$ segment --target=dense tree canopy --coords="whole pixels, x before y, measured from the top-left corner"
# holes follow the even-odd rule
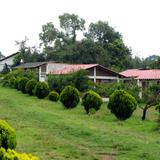
[[[66,14],[64,14],[60,16],[59,17],[60,23],[60,27],[65,30],[67,36],[69,36],[72,40],[73,44],[76,40],[76,31],[83,31],[85,28],[85,21],[84,19],[79,17],[78,15],[65,13]]]
[[[106,46],[109,43],[111,43],[117,39],[121,39],[121,37],[120,33],[115,31],[113,27],[109,26],[108,22],[105,22],[99,21],[96,23],[91,23],[89,26],[88,33],[85,34],[87,38],[94,40],[92,41],[96,41],[99,42],[102,46]]]
[[[48,45],[48,44],[52,43],[57,37],[58,31],[54,26],[52,22],[51,22],[47,23],[47,24],[42,26],[42,31],[39,35],[40,40],[42,41],[46,48]]]
[[[117,31],[105,21],[100,21],[90,24],[87,31],[85,29],[85,20],[77,15],[73,14],[65,13],[59,16],[59,22],[60,26],[59,26],[58,30],[51,21],[43,25],[41,33],[39,35],[41,51],[35,47],[28,47],[26,44],[27,38],[19,42],[16,42],[19,47],[19,53],[16,57],[14,61],[14,65],[20,64],[20,60],[23,59],[23,62],[48,61],[54,60],[55,61],[67,63],[98,63],[107,67],[118,71],[123,70],[129,68],[160,68],[160,60],[159,56],[152,56],[145,59],[141,59],[137,56],[133,58],[131,49],[125,45],[121,34]],[[81,40],[77,40],[77,35],[82,34]]]

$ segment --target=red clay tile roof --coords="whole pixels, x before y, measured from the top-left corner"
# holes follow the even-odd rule
[[[133,77],[133,78],[142,80],[145,79],[154,79],[152,80],[156,79],[160,79],[160,69],[148,69],[144,70],[136,69],[130,69],[125,71],[124,71],[119,74],[121,74],[127,77]]]
[[[65,66],[65,68],[53,71],[54,72],[49,72],[52,74],[66,74],[71,73],[77,71],[81,69],[88,69],[99,65],[97,64],[69,64]]]

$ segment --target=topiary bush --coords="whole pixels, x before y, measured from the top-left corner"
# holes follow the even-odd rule
[[[14,149],[16,146],[16,135],[14,130],[11,126],[10,127],[8,123],[2,120],[0,120],[0,147],[2,147],[6,149],[11,148],[9,149]]]
[[[5,150],[4,148],[0,148],[0,159],[3,160],[38,160],[38,157],[33,156],[30,154],[23,153],[21,154],[16,152],[16,151],[9,149]]]
[[[101,105],[102,105],[103,102],[101,96],[95,92],[91,90],[89,91],[87,91],[84,95],[82,99],[82,104],[84,107],[84,108],[88,114],[91,110],[93,110],[94,108],[95,111],[99,110]]]
[[[59,94],[55,91],[51,91],[49,94],[49,98],[52,102],[53,101],[57,102],[59,99]]]
[[[29,80],[26,84],[25,88],[27,93],[31,96],[34,94],[34,90],[37,83],[37,81],[33,79],[31,80]]]
[[[16,78],[14,82],[14,88],[18,90],[19,90],[18,83],[19,85],[20,78]]]
[[[66,86],[62,91],[60,95],[60,100],[67,109],[76,107],[80,100],[80,98],[79,91],[75,88],[71,86]]]
[[[38,82],[36,86],[35,87],[35,95],[40,99],[45,98],[49,93],[49,87],[47,83],[43,82]]]
[[[24,77],[20,78],[20,79],[18,83],[18,87],[19,89],[22,93],[26,93],[26,88],[25,88],[27,83],[29,79],[25,77]]]
[[[16,79],[15,77],[11,77],[9,81],[10,81],[10,85],[9,86],[13,88],[14,88],[14,83]]]
[[[111,96],[110,96],[109,100],[108,107],[115,116],[120,120],[125,120],[129,118],[132,114],[135,109],[136,109],[137,103],[136,99],[131,95],[130,94],[123,90],[116,90],[116,92],[115,90]]]

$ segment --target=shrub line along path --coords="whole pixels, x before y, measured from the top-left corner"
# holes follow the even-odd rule
[[[36,97],[32,97],[12,89],[0,87],[0,119],[6,120],[16,131],[17,139],[17,146],[16,151],[21,152],[27,152],[37,156],[44,160],[63,160],[67,159],[72,160],[78,159],[83,160],[100,160],[105,158],[103,157],[112,157],[112,159],[125,160],[144,160],[158,160],[160,156],[160,133],[156,130],[157,126],[156,118],[157,116],[155,111],[150,112],[146,121],[142,122],[140,110],[137,110],[129,120],[122,122],[117,120],[106,108],[106,104],[103,104],[102,108],[94,115],[87,115],[80,104],[77,108],[66,110],[59,102],[57,103],[52,102],[47,99],[39,99]]]

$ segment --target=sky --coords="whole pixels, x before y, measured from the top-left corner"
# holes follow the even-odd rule
[[[108,21],[110,26],[114,27],[116,31],[121,32],[125,44],[132,49],[133,56],[138,56],[141,58],[145,58],[151,55],[155,54],[160,56],[160,8],[160,0],[0,0],[0,50],[5,57],[18,51],[18,46],[15,45],[15,40],[22,41],[27,35],[28,39],[28,46],[36,46],[40,43],[39,38],[39,34],[42,30],[42,26],[48,22],[52,22],[58,29],[59,23],[58,16],[64,13],[76,14],[80,17],[86,19],[86,29],[91,22],[96,22],[99,20]]]

